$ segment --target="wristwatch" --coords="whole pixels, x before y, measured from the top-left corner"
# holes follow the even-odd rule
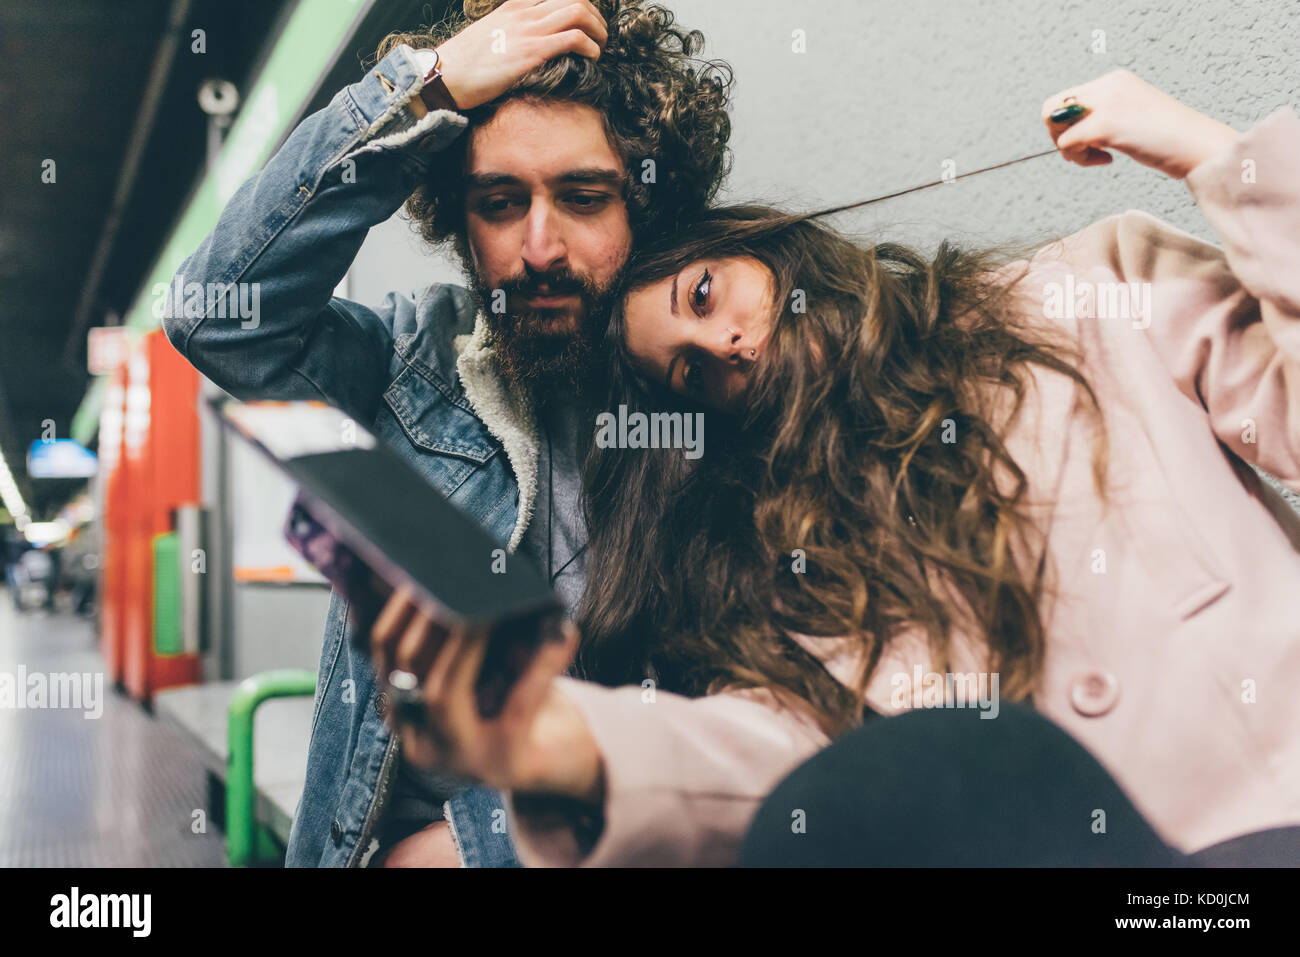
[[[420,92],[420,97],[429,111],[440,110],[447,110],[459,112],[459,108],[446,85],[440,67],[440,57],[435,49],[430,51],[433,55],[433,64],[426,74],[424,80],[424,84]]]

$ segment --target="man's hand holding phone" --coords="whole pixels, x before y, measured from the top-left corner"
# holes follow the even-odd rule
[[[572,622],[564,622],[557,637],[539,636],[536,649],[504,695],[497,714],[485,715],[481,709],[481,676],[491,645],[489,628],[443,625],[415,601],[412,593],[400,588],[388,599],[371,632],[372,660],[381,681],[415,682],[423,710],[390,706],[389,719],[401,737],[404,757],[418,766],[440,768],[502,790],[561,795],[597,805],[603,803],[603,769],[599,749],[579,709],[560,689],[555,679],[567,669],[577,649],[578,633]],[[390,689],[390,701],[410,700],[414,689]],[[545,619],[537,619],[537,627],[547,627]]]

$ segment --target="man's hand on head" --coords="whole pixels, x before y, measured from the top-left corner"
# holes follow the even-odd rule
[[[528,72],[551,59],[571,53],[594,59],[598,58],[607,39],[607,22],[590,0],[508,0],[438,47],[441,72],[448,91],[463,111],[491,101],[505,93]]]

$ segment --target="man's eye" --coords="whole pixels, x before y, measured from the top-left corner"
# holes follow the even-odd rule
[[[698,314],[707,307],[711,286],[712,275],[707,268],[706,268],[701,278],[692,291],[691,300],[695,310]]]
[[[600,193],[577,193],[566,196],[566,201],[580,212],[593,212],[604,208],[612,200],[608,194]]]
[[[488,217],[502,215],[508,212],[511,206],[517,202],[514,197],[502,196],[482,198],[477,204],[477,209],[480,214]]]

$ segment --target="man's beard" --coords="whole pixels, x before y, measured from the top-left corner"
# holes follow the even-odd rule
[[[589,389],[601,339],[608,325],[615,283],[603,285],[567,270],[544,273],[527,272],[489,288],[480,275],[470,268],[468,279],[484,310],[499,371],[505,378],[540,401],[553,392],[582,395]],[[548,296],[575,295],[576,302],[557,307],[535,307],[526,302],[528,297],[544,294]]]

